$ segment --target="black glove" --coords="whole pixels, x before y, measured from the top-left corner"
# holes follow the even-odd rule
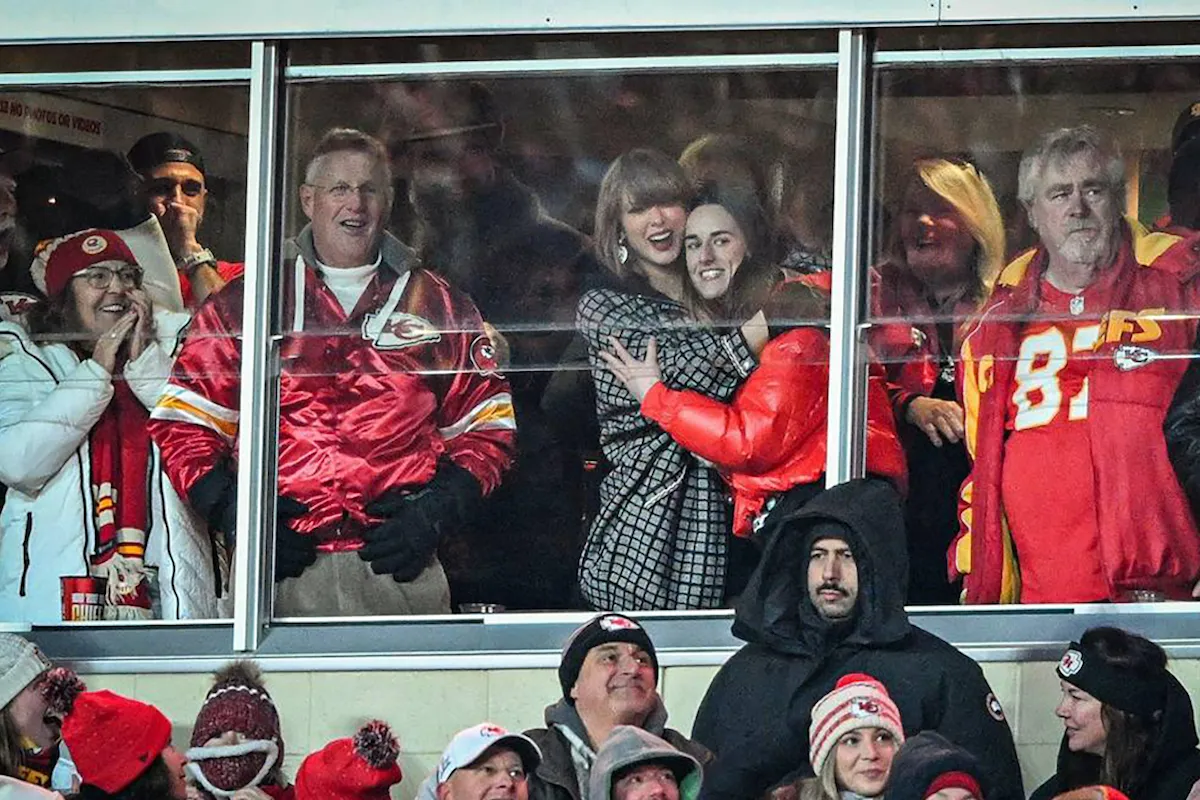
[[[196,513],[205,521],[212,532],[221,534],[228,551],[232,553],[235,540],[237,497],[236,475],[229,460],[224,458],[211,470],[196,481],[188,495],[188,502]]]
[[[282,495],[277,497],[277,523],[275,531],[275,581],[299,577],[305,569],[315,563],[317,556],[315,537],[299,534],[286,523],[307,512],[309,507],[291,498]]]
[[[367,513],[385,520],[362,535],[366,545],[358,551],[360,558],[370,562],[374,574],[391,574],[399,583],[414,580],[428,565],[436,550],[443,532],[457,528],[469,519],[482,498],[481,486],[471,473],[447,460],[442,460],[429,484],[416,489],[390,489],[366,507]]]

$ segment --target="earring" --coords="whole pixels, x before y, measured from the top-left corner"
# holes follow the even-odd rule
[[[621,234],[618,245],[617,254],[618,261],[623,265],[628,261],[629,255],[628,249],[625,242],[626,242],[625,235]]]

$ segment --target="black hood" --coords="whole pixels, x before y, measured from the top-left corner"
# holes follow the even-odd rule
[[[890,774],[883,800],[924,800],[933,781],[947,772],[964,772],[979,782],[984,800],[992,796],[985,773],[980,764],[979,759],[964,748],[953,743],[936,731],[922,731],[904,742],[893,760]]]
[[[1153,739],[1151,760],[1145,772],[1145,777],[1135,786],[1120,788],[1131,797],[1136,794],[1155,795],[1149,789],[1160,779],[1171,774],[1172,766],[1186,757],[1194,756],[1199,743],[1190,697],[1186,689],[1172,673],[1166,673],[1167,686],[1162,725]],[[1059,748],[1057,777],[1060,781],[1061,791],[1098,783],[1102,763],[1099,756],[1069,751],[1065,732]]]
[[[890,483],[877,479],[857,479],[828,489],[797,509],[788,509],[786,496],[767,521],[762,558],[738,604],[733,630],[735,636],[780,652],[811,657],[823,655],[839,643],[880,645],[895,642],[906,637],[911,629],[903,604],[907,586],[908,564],[901,499]],[[819,616],[807,594],[807,570],[811,530],[815,524],[830,521],[843,525],[858,568],[859,595],[853,622],[832,623]]]

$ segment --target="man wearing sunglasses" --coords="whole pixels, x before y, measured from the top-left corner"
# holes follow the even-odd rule
[[[169,132],[157,132],[140,138],[128,152],[128,161],[142,178],[150,210],[158,219],[179,272],[182,296],[189,309],[197,307],[211,294],[242,272],[244,264],[218,261],[211,251],[199,242],[197,234],[203,221],[208,194],[203,158],[195,145],[183,137]]]

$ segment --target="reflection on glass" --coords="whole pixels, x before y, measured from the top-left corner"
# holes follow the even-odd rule
[[[611,605],[635,609],[717,607],[726,601],[727,548],[744,547],[753,565],[753,547],[732,537],[728,488],[716,470],[673,443],[673,459],[704,483],[704,506],[664,517],[641,536],[657,554],[611,533],[615,513],[636,514],[635,500],[611,489],[627,477],[639,430],[661,444],[670,439],[638,412],[632,396],[605,370],[597,351],[610,343],[578,336],[588,294],[617,285],[606,262],[616,262],[616,227],[609,242],[595,225],[600,180],[614,152],[649,144],[671,152],[662,157],[675,177],[675,223],[665,245],[653,219],[628,222],[626,247],[659,259],[667,286],[613,297],[613,314],[633,314],[637,303],[659,304],[630,335],[658,337],[665,373],[674,357],[666,342],[676,336],[678,353],[709,362],[718,356],[715,341],[742,339],[735,356],[752,364],[742,336],[719,329],[757,313],[782,273],[792,277],[827,267],[832,182],[833,75],[810,73],[724,74],[358,83],[294,85],[289,91],[293,184],[306,184],[286,217],[295,230],[310,221],[315,233],[321,199],[334,184],[305,174],[318,131],[349,122],[378,134],[388,149],[394,195],[382,223],[416,250],[420,265],[469,297],[481,316],[490,350],[507,381],[516,423],[515,460],[498,463],[496,478],[479,482],[487,496],[456,504],[463,510],[412,552],[445,569],[454,609],[497,603],[511,610]],[[701,183],[746,189],[757,209],[754,262],[767,268],[744,292],[757,298],[706,310],[683,296],[687,273],[681,251],[685,204]],[[388,519],[409,515],[405,503],[371,504],[391,491],[421,496],[433,471],[423,466],[409,474],[383,474],[346,505],[348,527],[367,544],[354,556],[388,573],[387,554],[401,545],[386,540]],[[380,366],[405,372],[390,379],[438,396],[446,377],[433,374],[414,347],[409,360]],[[327,356],[305,365],[328,384],[354,384],[366,366]],[[289,357],[316,333],[295,330],[292,290],[284,288],[284,391],[290,390]],[[679,571],[649,587],[596,575],[621,571],[620,563],[640,571]],[[661,490],[663,506],[681,506],[689,491],[670,484],[674,474],[635,490],[648,498]],[[345,339],[362,340],[361,325],[353,313],[375,309],[349,307],[326,327]],[[436,462],[451,440],[434,440],[405,454]],[[284,411],[280,437],[316,422],[311,408],[294,424]],[[653,207],[634,209],[619,196],[606,213],[653,213]],[[824,324],[824,305],[786,313]],[[748,368],[727,366],[726,400]],[[407,613],[412,607],[382,603],[361,613]],[[445,341],[454,329],[418,313]],[[278,585],[277,599],[292,603],[291,577]],[[370,468],[387,472],[392,455],[383,454]],[[611,409],[597,402],[598,386],[610,392]],[[673,159],[688,149],[686,177]],[[348,405],[335,413],[351,420],[361,413]],[[483,459],[460,459],[471,472]],[[360,501],[365,515],[359,524],[354,505]],[[367,182],[353,175],[348,187]]]
[[[148,172],[185,159],[178,150],[160,149],[132,168],[124,155],[141,137],[164,136],[191,148],[200,189],[187,198],[202,203],[191,211],[191,236],[241,245],[241,216],[204,213],[207,186],[222,187],[210,211],[239,186],[245,171],[245,118],[200,127],[144,113],[145,109],[217,99],[236,109],[242,91],[210,87],[194,94],[185,89],[112,89],[0,93],[0,377],[0,436],[4,441],[0,478],[6,488],[0,523],[0,619],[48,624],[65,619],[193,619],[227,616],[231,610],[226,542],[215,543],[205,520],[189,511],[186,492],[177,491],[151,436],[152,420],[190,314],[184,302],[189,266],[170,245],[175,220],[146,196]],[[191,108],[183,117],[207,114],[210,122],[223,119],[222,112]],[[208,170],[191,140],[201,142],[209,158]]]
[[[961,588],[966,603],[1122,601],[1148,591],[1169,599],[1189,599],[1200,568],[1195,521],[1168,454],[1184,450],[1195,414],[1180,398],[1165,441],[1162,424],[1193,348],[1197,253],[1191,241],[1187,144],[1192,99],[1180,91],[1182,75],[1171,66],[1110,64],[1049,71],[1031,67],[968,68],[931,77],[921,70],[894,70],[881,75],[879,181],[884,200],[877,212],[886,248],[872,273],[870,341],[891,377],[894,409],[908,452],[911,486],[906,512],[910,544],[910,600],[949,603]],[[1159,217],[1169,199],[1172,216]]]

